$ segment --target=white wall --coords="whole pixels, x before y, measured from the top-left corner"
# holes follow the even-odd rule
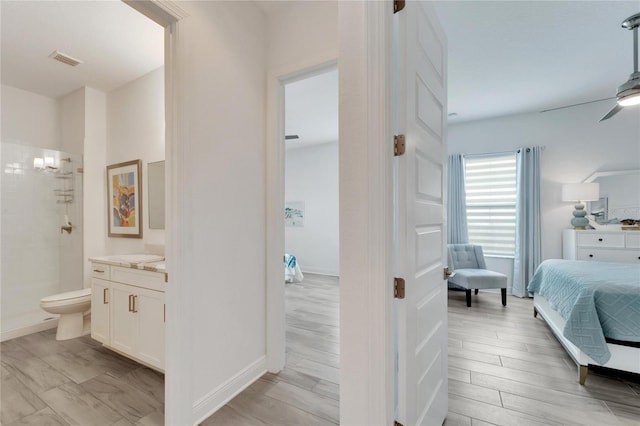
[[[339,233],[338,214],[339,210],[338,189],[338,142],[333,142],[307,147],[287,149],[286,153],[285,168],[285,201],[304,201],[305,205],[304,227],[285,227],[285,251],[295,255],[303,271],[337,276],[339,272]]]
[[[170,184],[168,188],[172,206],[169,217],[176,225],[176,231],[171,233],[168,256],[169,279],[167,313],[168,332],[167,363],[167,424],[193,424],[204,418],[266,371],[265,307],[265,147],[266,63],[265,58],[266,36],[265,17],[255,5],[249,2],[180,2],[188,16],[177,24],[179,74],[173,79],[181,122],[175,141],[168,147],[173,153],[168,164]]]
[[[561,187],[563,183],[580,182],[596,171],[632,169],[640,168],[640,109],[627,109],[603,123],[598,121],[611,107],[610,103],[601,102],[545,113],[531,113],[451,125],[449,127],[449,153],[477,154],[514,150],[521,146],[538,145],[546,147],[541,156],[542,255],[544,259],[561,258],[561,230],[570,227],[574,204],[561,201]]]
[[[165,160],[164,85],[164,68],[159,68],[107,94],[106,127],[106,165],[139,159],[142,159],[142,215],[143,239],[127,238],[106,238],[106,254],[143,253],[145,244],[165,244],[165,229],[149,229],[148,211],[147,168],[148,163]],[[104,192],[106,187],[102,187]]]
[[[85,128],[84,141],[84,169],[83,180],[84,188],[83,192],[84,202],[84,274],[86,287],[90,286],[91,266],[87,258],[106,254],[106,239],[107,233],[106,210],[106,155],[107,151],[106,128],[106,117],[107,97],[105,93],[85,86],[84,90],[85,107],[83,123]]]
[[[57,150],[61,149],[60,111],[57,100],[44,96],[9,86],[1,85],[1,102],[2,118],[1,129],[3,142],[7,142]]]
[[[85,128],[85,88],[82,88],[70,93],[59,99],[61,131],[61,144],[62,150],[73,154],[82,155],[84,150]]]
[[[309,73],[326,71],[328,66],[334,67],[338,59],[338,3],[330,1],[322,2],[287,2],[285,7],[278,7],[276,11],[268,16],[267,22],[268,42],[267,56],[268,72],[266,177],[267,256],[266,265],[268,315],[267,320],[267,338],[268,367],[271,372],[279,372],[285,365],[285,311],[282,262],[282,256],[285,250],[283,214],[284,198],[284,180],[285,156],[282,135],[284,131],[284,113],[280,108],[284,103],[284,82],[299,78],[308,77]]]
[[[325,60],[338,60],[338,1],[306,1],[295,3],[291,2],[268,16],[268,54],[267,61],[269,72],[275,75],[288,72],[308,66],[318,64],[318,58]]]

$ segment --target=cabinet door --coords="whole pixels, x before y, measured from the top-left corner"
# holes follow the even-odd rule
[[[137,357],[141,360],[159,368],[164,369],[164,362],[165,322],[164,293],[162,292],[145,289],[136,289],[135,304],[137,319]]]
[[[111,293],[112,299],[110,303],[111,308],[110,312],[111,316],[111,330],[110,337],[111,341],[110,345],[114,348],[128,354],[135,355],[136,315],[132,306],[133,298],[135,287],[112,282],[111,285]]]
[[[110,282],[101,279],[92,278],[91,313],[91,337],[100,342],[108,345],[110,342],[110,292]]]

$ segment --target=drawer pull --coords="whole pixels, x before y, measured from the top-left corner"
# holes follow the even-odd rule
[[[134,313],[138,313],[136,305],[137,301],[137,295],[132,295],[132,312]]]
[[[603,241],[603,238],[598,238],[598,241],[601,242]]]
[[[99,273],[103,273],[106,271],[98,269],[93,269],[93,272]]]
[[[103,290],[103,304],[108,304],[107,298],[107,294],[108,290],[109,289],[105,288]]]
[[[589,257],[592,258],[595,256],[593,254],[589,254]]]
[[[131,312],[132,312],[132,296],[134,296],[130,294],[128,297],[128,311]]]

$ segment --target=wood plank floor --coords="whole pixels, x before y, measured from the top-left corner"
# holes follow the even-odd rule
[[[339,423],[339,299],[337,278],[306,273],[303,282],[286,284],[286,366],[278,375],[268,373],[216,413],[200,424],[205,426],[250,425],[330,425]]]
[[[577,369],[542,320],[532,318],[532,300],[509,297],[507,309],[502,307],[499,294],[481,293],[473,298],[473,308],[466,309],[464,292],[449,292],[449,411],[445,425],[530,425],[640,425],[640,377],[603,370],[590,372],[585,387],[577,384]],[[87,336],[63,342],[56,341],[53,329],[0,343],[1,394],[0,425],[163,425],[164,377],[159,374],[101,347]],[[339,368],[338,279],[307,274],[303,283],[287,284],[287,361],[285,369],[278,375],[267,374],[201,424],[206,425],[337,425],[339,417]]]

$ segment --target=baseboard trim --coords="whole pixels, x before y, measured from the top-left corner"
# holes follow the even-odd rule
[[[261,377],[267,372],[266,363],[266,356],[262,356],[231,378],[196,401],[193,405],[193,417],[196,421],[192,424],[197,425],[210,416],[241,392]]]
[[[317,271],[313,270],[305,270],[301,269],[303,275],[306,274],[319,275],[331,277],[339,277],[339,274],[336,272]]]
[[[43,331],[57,327],[59,319],[55,318],[50,320],[40,322],[36,324],[16,329],[3,332],[0,333],[0,342],[2,342],[27,335]]]

